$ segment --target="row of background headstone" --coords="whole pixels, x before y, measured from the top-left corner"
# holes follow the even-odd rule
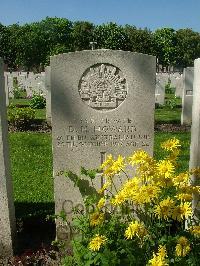
[[[27,97],[31,97],[34,93],[38,93],[43,94],[46,98],[45,81],[45,72],[35,74],[32,72],[11,72],[13,73],[8,72],[4,72],[5,82],[5,88],[7,96],[7,97],[12,98],[14,97],[14,92],[13,94],[14,86],[14,80],[15,80],[18,87],[25,91],[26,91]]]
[[[18,86],[22,89],[26,91],[27,97],[31,97],[34,93],[39,93],[47,97],[47,90],[45,87],[45,78],[46,72],[48,68],[46,68],[44,72],[36,74],[32,72],[11,72],[13,73],[8,72],[4,72],[5,82],[5,87],[7,98],[7,106],[9,102],[9,98],[13,98],[13,88],[14,90],[13,79],[17,80],[16,81]],[[169,78],[171,81],[171,85],[172,87],[176,87],[176,93],[175,91],[176,96],[181,97],[182,97],[182,76],[183,75],[178,72],[176,73],[157,73],[156,76],[156,88],[155,95],[156,103],[163,104],[164,104],[164,99],[165,95],[164,90],[165,90],[165,86],[168,82]]]
[[[159,72],[161,73],[156,73],[156,85],[155,98],[155,102],[161,105],[164,105],[165,101],[165,88],[166,84],[170,81],[170,86],[175,88],[175,96],[178,97],[182,98],[183,84],[183,75],[180,73],[179,72],[175,73],[163,73]]]
[[[191,124],[192,114],[192,98],[193,100],[192,91],[192,68],[185,68],[183,74],[179,73],[156,73],[155,103],[162,105],[166,104],[165,103],[165,87],[169,80],[171,81],[171,87],[176,87],[175,96],[182,98],[182,107],[181,124]],[[32,72],[29,73],[25,72],[4,72],[5,82],[6,99],[7,107],[9,104],[9,97],[12,98],[13,96],[13,78],[15,78],[19,87],[25,90],[27,94],[27,97],[31,97],[34,93],[39,93],[43,95],[47,100],[47,112],[46,114],[47,122],[50,123],[51,117],[51,92],[49,88],[50,76],[50,66],[45,68],[45,72],[35,74]]]
[[[171,82],[171,86],[176,88],[175,95],[178,97],[182,98],[182,105],[181,124],[186,124],[190,125],[192,117],[192,98],[193,100],[192,91],[192,68],[185,68],[183,75],[179,72],[173,73],[170,72],[166,73],[156,73],[156,78],[155,101],[157,103],[163,105],[165,104],[165,87],[169,79]],[[45,72],[35,74],[32,72],[26,73],[28,72],[4,72],[5,81],[6,101],[7,107],[9,104],[9,97],[13,99],[13,78],[15,78],[19,87],[25,90],[27,94],[27,97],[31,97],[34,93],[41,93],[47,100],[47,112],[46,116],[48,123],[50,123],[51,117],[51,113],[50,108],[51,104],[50,102],[51,96],[50,91],[48,87],[48,77],[45,75],[49,75],[50,67],[46,67]]]

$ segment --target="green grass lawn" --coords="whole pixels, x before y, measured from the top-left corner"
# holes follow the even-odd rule
[[[9,136],[10,145],[11,161],[11,171],[14,182],[14,193],[16,209],[16,217],[22,217],[31,215],[38,215],[46,213],[52,212],[53,208],[53,188],[52,167],[51,134],[38,133],[34,133],[18,132],[16,133],[10,133]]]
[[[160,109],[162,108],[158,108],[156,109],[155,110],[155,123],[159,124],[163,123],[170,124],[168,123],[176,124],[180,124],[181,122],[181,108],[170,109],[166,108]]]
[[[15,105],[20,105],[26,107],[28,107],[30,103],[30,99],[10,99],[10,104],[14,105],[17,106]],[[43,109],[35,109],[35,119],[44,120],[46,119],[46,110],[45,108]]]
[[[189,166],[189,161],[190,143],[190,139],[191,135],[190,132],[175,132],[171,133],[167,132],[157,132],[155,133],[154,148],[154,155],[156,159],[162,159],[166,154],[167,153],[163,151],[160,146],[161,143],[166,140],[174,137],[180,140],[181,142],[181,153],[178,161],[179,169],[177,170],[183,171],[187,171]]]
[[[16,211],[16,216],[19,218],[23,218],[32,215],[40,215],[53,214],[54,210],[53,192],[52,161],[51,138],[51,134],[43,133],[34,133],[18,132],[9,134],[11,158],[11,162],[12,176],[14,180],[14,192]],[[179,162],[181,163],[181,170],[183,171],[188,169],[189,155],[190,133],[186,132],[178,133],[167,133],[157,132],[155,136],[154,154],[157,159],[161,159],[164,154],[160,147],[161,142],[170,138],[175,137],[180,139],[182,143],[183,153],[180,158]]]
[[[156,124],[167,123],[167,124],[171,123],[176,124],[180,124],[181,122],[181,113],[182,109],[181,106],[182,100],[179,98],[175,98],[174,94],[166,94],[165,97],[165,101],[169,101],[170,100],[175,101],[175,107],[172,109],[170,109],[170,107],[166,105],[163,106],[155,109],[155,122]]]
[[[27,105],[28,106],[30,102],[30,99],[16,99],[12,98],[9,100],[9,104],[16,105]]]

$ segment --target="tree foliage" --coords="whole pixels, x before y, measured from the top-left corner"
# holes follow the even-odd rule
[[[34,70],[38,71],[45,68],[43,67],[48,64],[50,56],[62,53],[91,49],[90,42],[96,42],[95,48],[100,49],[104,49],[127,50],[152,55],[156,55],[161,65],[166,66],[172,65],[183,67],[192,66],[194,59],[200,57],[200,34],[190,29],[180,29],[176,31],[171,28],[167,28],[157,29],[154,33],[146,28],[143,29],[130,25],[121,26],[111,22],[106,24],[96,25],[86,21],[78,21],[72,22],[65,18],[56,18],[47,17],[41,21],[23,25],[15,24],[9,26],[5,26],[0,23],[0,55],[11,69],[23,68],[25,70]]]
[[[190,29],[181,29],[176,32],[177,41],[176,52],[177,57],[176,58],[176,65],[182,66],[185,67],[189,66],[193,66],[193,62],[196,58],[200,57],[200,34],[197,32],[195,32]]]
[[[134,26],[128,25],[126,25],[124,29],[129,39],[129,46],[131,51],[147,54],[152,54],[154,53],[153,40],[153,35],[151,31],[146,28],[144,29],[138,29]]]
[[[78,21],[73,24],[72,33],[73,48],[71,48],[75,51],[86,50],[91,49],[90,44],[93,40],[93,32],[95,27],[92,23],[85,21]]]
[[[104,49],[123,50],[129,50],[129,45],[130,45],[128,36],[122,26],[119,26],[115,23],[110,22],[110,23],[97,26],[94,31],[94,40],[96,41],[98,49]]]
[[[173,65],[175,60],[176,54],[176,45],[177,41],[176,34],[175,30],[171,28],[163,28],[155,31],[154,35],[155,53],[158,58],[159,58],[159,62],[163,65],[167,66],[169,65]]]

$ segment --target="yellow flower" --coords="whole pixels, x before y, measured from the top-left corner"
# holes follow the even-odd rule
[[[96,236],[90,241],[89,245],[89,249],[93,251],[99,251],[100,247],[106,243],[107,239],[106,237],[98,234],[96,234]]]
[[[144,237],[148,235],[148,233],[143,223],[141,223],[137,221],[132,221],[134,222],[131,222],[125,232],[125,236],[127,239],[131,239],[135,236],[136,236],[140,239],[143,240]]]
[[[112,155],[111,154],[107,156],[105,161],[104,161],[100,167],[102,169],[103,169],[112,165],[114,160],[113,159]]]
[[[104,169],[103,171],[103,175],[106,176],[110,177],[114,176],[114,175],[119,173],[125,166],[125,161],[124,156],[123,158],[120,154],[117,159],[118,160],[113,160],[113,159],[112,155],[109,155],[107,159],[101,166],[102,169]]]
[[[192,215],[192,210],[191,203],[189,202],[183,202],[185,203],[181,203],[179,206],[175,206],[173,211],[172,218],[175,220],[181,221],[181,220],[186,218],[186,219],[190,216]]]
[[[155,185],[151,184],[146,184],[148,185],[143,185],[140,189],[140,194],[143,195],[144,201],[144,203],[149,203],[158,198],[159,195],[161,191],[159,187]]]
[[[181,185],[187,185],[189,183],[189,179],[190,179],[189,173],[181,173],[178,175],[173,177],[173,181],[174,185],[179,187]]]
[[[192,194],[184,193],[180,193],[176,195],[176,198],[182,201],[191,201],[193,197],[192,198]]]
[[[115,173],[119,173],[125,166],[125,161],[124,157],[123,157],[120,155],[119,155],[116,161],[113,162],[112,169]]]
[[[124,190],[128,190],[130,192],[133,190],[138,189],[138,187],[140,183],[140,178],[136,177],[135,177],[133,178],[132,178],[125,182],[122,188]]]
[[[148,265],[155,266],[167,266],[169,265],[167,261],[167,253],[166,248],[165,246],[161,246],[160,244],[157,254],[153,253],[153,257],[150,261],[149,259]]]
[[[139,175],[141,179],[142,184],[143,183],[147,183],[146,182],[151,180],[154,175],[155,177],[156,171],[156,162],[153,158],[149,157],[149,159],[145,162],[139,165],[139,166],[136,170],[137,175]]]
[[[189,228],[189,230],[195,237],[200,238],[200,225],[195,225],[197,226],[191,226],[193,227]]]
[[[166,220],[171,217],[174,209],[175,204],[173,200],[169,197],[168,198],[161,201],[159,205],[156,205],[155,209],[154,210],[155,215],[158,216],[159,219],[163,219],[162,218]]]
[[[104,199],[106,198],[101,198],[98,203],[97,206],[98,209],[102,209],[105,205],[106,200]]]
[[[111,204],[115,205],[119,205],[123,204],[126,200],[126,195],[125,195],[123,190],[121,191],[119,191],[119,193],[115,195],[113,199],[111,200]]]
[[[103,187],[98,191],[99,194],[103,194],[104,191],[110,186],[111,186],[111,181],[106,181],[108,182],[104,183]]]
[[[178,139],[174,138],[173,138],[171,139],[170,139],[162,143],[161,146],[162,148],[168,151],[173,151],[180,147],[181,145],[180,146],[180,141]]]
[[[139,151],[135,151],[132,156],[131,155],[128,159],[129,163],[133,166],[137,164],[141,164],[146,162],[147,161],[151,158],[148,154],[148,153],[142,150],[137,150]]]
[[[172,161],[166,160],[160,160],[157,164],[157,170],[158,174],[165,177],[166,178],[167,178],[171,177],[174,172],[174,165],[170,162]]]
[[[95,212],[91,214],[90,221],[90,225],[92,226],[96,226],[102,224],[104,220],[104,215],[103,213]]]
[[[124,186],[123,184],[121,191],[120,189],[121,198],[122,196],[125,201],[125,199],[127,200],[132,198],[132,196],[134,196],[136,192],[137,191],[139,190],[139,186],[140,180],[138,177],[133,177],[135,178],[130,179],[124,183]]]
[[[180,237],[178,240],[178,242],[176,246],[176,255],[180,257],[185,257],[190,251],[191,250],[189,242],[187,238],[185,237]]]

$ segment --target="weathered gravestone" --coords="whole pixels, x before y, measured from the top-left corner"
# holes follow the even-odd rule
[[[155,78],[156,62],[155,57],[131,52],[107,50],[95,50],[91,51],[84,51],[59,55],[51,57],[51,86],[52,108],[52,122],[55,192],[55,202],[56,214],[63,210],[70,216],[73,207],[78,206],[82,203],[81,193],[74,185],[73,181],[68,178],[62,176],[58,176],[58,172],[64,169],[68,169],[79,175],[81,166],[91,169],[97,169],[104,159],[107,154],[127,156],[132,154],[134,150],[141,148],[153,155],[154,123],[155,89]],[[57,235],[59,239],[64,239],[70,236],[66,233],[70,229],[57,222]],[[89,182],[84,181],[80,184],[82,187],[82,194],[86,194],[92,191]],[[104,184],[100,175],[95,182],[95,188],[98,189]]]
[[[5,88],[6,102],[6,106],[9,106],[9,94],[8,79],[8,72],[4,72],[4,84]]]
[[[190,169],[191,169],[200,167],[200,58],[194,61],[194,73],[193,92],[193,96],[192,117],[191,138],[190,153],[190,165],[189,163]],[[200,209],[198,205],[197,207],[198,199],[198,195],[194,194],[193,201],[193,209],[196,209],[196,214],[199,218],[200,216]],[[196,185],[200,185],[198,181],[199,177],[197,179],[195,175],[192,178],[194,182]]]
[[[165,87],[168,82],[168,74],[164,73],[156,73],[156,82],[155,99],[155,103],[159,104],[164,105],[165,101]]]
[[[194,68],[192,67],[188,67],[184,69],[183,76],[183,87],[182,104],[182,108],[181,121],[182,126],[183,124],[190,125],[192,121],[192,112],[193,94],[193,86],[194,72]]]
[[[3,66],[3,62],[0,57],[0,264],[7,257],[11,256],[13,251],[12,241],[14,234],[15,229],[14,206],[12,192],[12,185],[10,173],[9,169],[10,165],[9,166],[8,143],[8,136],[7,132],[8,130],[7,126],[6,111],[6,103],[4,85]]]
[[[180,98],[182,97],[183,85],[183,75],[179,73],[172,73],[170,74],[171,86],[174,87],[175,87],[175,95],[176,97],[180,97]]]
[[[45,82],[46,98],[46,119],[48,124],[51,125],[51,85],[50,87],[51,79],[51,68],[52,67],[49,66],[45,67]]]

